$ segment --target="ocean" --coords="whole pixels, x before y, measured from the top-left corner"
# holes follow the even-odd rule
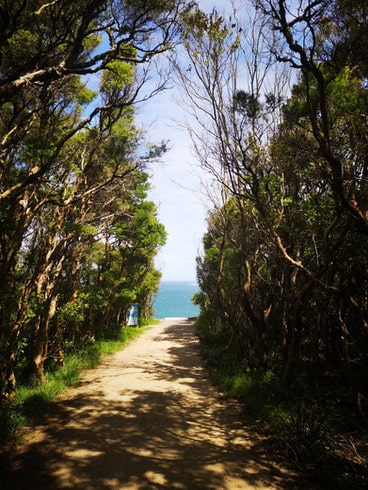
[[[199,307],[191,302],[191,299],[195,293],[199,291],[198,285],[193,281],[161,281],[160,288],[153,304],[155,310],[154,317],[159,319],[171,317],[182,317],[186,318],[191,317],[195,317],[199,315]]]

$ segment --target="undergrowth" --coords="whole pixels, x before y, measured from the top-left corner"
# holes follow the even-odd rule
[[[305,379],[301,380],[300,387],[296,386],[292,393],[285,394],[276,369],[246,368],[242,365],[235,349],[229,340],[229,334],[223,330],[209,331],[207,326],[199,320],[197,324],[197,333],[201,342],[201,353],[208,367],[212,381],[224,397],[238,400],[242,406],[244,419],[247,423],[251,423],[268,432],[275,457],[282,459],[283,463],[306,473],[314,483],[328,489],[368,488],[368,435],[365,427],[353,420],[351,413],[346,413],[346,407],[338,406],[323,398],[316,400],[314,389],[309,389]]]
[[[33,423],[47,408],[51,401],[69,387],[78,384],[80,376],[82,370],[94,368],[101,362],[102,356],[112,354],[120,350],[135,338],[142,334],[148,327],[127,327],[115,333],[113,337],[87,343],[80,346],[73,346],[65,357],[63,367],[59,367],[50,361],[47,365],[46,380],[41,383],[28,383],[24,381],[18,385],[13,397],[0,405],[0,452],[16,444],[16,434],[20,429]]]

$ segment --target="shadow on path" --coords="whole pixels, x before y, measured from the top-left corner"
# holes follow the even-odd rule
[[[207,373],[200,360],[198,343],[191,322],[176,319],[171,321],[165,320],[145,333],[121,352],[109,358],[97,369],[86,372],[79,387],[69,390],[65,396],[54,403],[42,426],[35,428],[28,441],[13,458],[0,488],[4,490],[61,489],[137,489],[141,490],[162,489],[203,490],[266,488],[296,488],[285,472],[266,458],[262,438],[250,435],[239,421],[237,406],[220,400],[207,378]]]

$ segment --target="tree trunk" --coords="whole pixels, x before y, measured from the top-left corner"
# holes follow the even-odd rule
[[[296,367],[299,361],[299,348],[301,339],[300,338],[300,331],[299,327],[300,317],[301,304],[300,300],[295,303],[293,307],[290,304],[291,313],[289,322],[287,322],[288,326],[288,331],[290,335],[289,343],[287,346],[287,361],[284,369],[283,376],[283,383],[287,393],[289,390]]]
[[[51,319],[55,314],[58,297],[56,294],[56,296],[52,296],[47,300],[44,315],[39,318],[35,333],[36,333],[33,349],[33,357],[32,362],[34,379],[41,382],[45,380],[44,367],[44,363],[48,356],[49,325]]]
[[[349,345],[348,341],[349,333],[346,325],[343,318],[342,311],[342,300],[340,300],[340,304],[338,306],[338,318],[340,330],[339,335],[345,372],[350,385],[352,389],[353,404],[358,414],[364,417],[364,411],[362,405],[362,394],[359,388],[359,385],[353,370],[351,361]]]
[[[15,389],[16,384],[15,371],[14,373],[15,368],[17,348],[17,341],[19,333],[20,328],[20,324],[16,324],[12,327],[5,353],[5,359],[1,365],[0,376],[1,398],[6,399],[10,397]]]
[[[0,366],[0,394],[2,398],[6,398],[10,396],[16,387],[15,367],[18,351],[18,338],[28,310],[28,299],[31,288],[29,281],[23,287],[18,301],[16,307],[8,305],[5,300],[0,307],[0,312],[2,309],[5,314],[1,315],[1,323],[0,328],[2,328],[4,343],[3,352],[3,360]],[[6,293],[8,299],[11,296],[8,290]],[[16,293],[13,291],[14,298]]]

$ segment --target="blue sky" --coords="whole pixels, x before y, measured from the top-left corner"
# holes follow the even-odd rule
[[[146,104],[141,114],[142,118],[147,122],[151,118],[155,118],[146,138],[153,142],[158,142],[163,139],[170,140],[170,149],[162,159],[162,161],[151,166],[151,190],[149,198],[155,202],[158,207],[159,221],[163,223],[168,234],[167,243],[160,251],[156,260],[157,267],[163,272],[162,280],[186,280],[195,281],[195,260],[200,250],[202,237],[206,228],[205,218],[207,212],[201,187],[201,171],[191,151],[191,144],[185,130],[181,128],[173,121],[174,117],[180,119],[180,109],[172,99],[174,94],[171,90],[158,96]]]
[[[168,234],[167,243],[160,251],[155,262],[162,273],[162,280],[185,280],[194,281],[196,277],[196,258],[201,250],[202,237],[206,230],[206,219],[208,207],[206,203],[207,198],[201,187],[201,180],[206,178],[203,171],[199,168],[191,149],[191,143],[184,129],[179,126],[174,120],[179,122],[185,118],[184,111],[174,102],[175,90],[169,90],[144,103],[137,118],[150,127],[147,136],[148,141],[157,143],[162,140],[170,140],[170,151],[163,157],[162,162],[152,167],[152,176],[151,180],[152,190],[149,197],[157,204],[160,222],[164,224]],[[212,10],[214,6],[221,12],[230,5],[229,1],[223,0],[219,1],[199,0],[199,6],[207,12]]]
[[[202,183],[210,187],[210,177],[200,167],[192,150],[190,139],[182,125],[188,118],[186,111],[175,102],[181,94],[174,89],[164,92],[143,104],[137,120],[150,127],[146,139],[154,144],[164,140],[170,140],[171,150],[163,157],[162,162],[151,169],[151,178],[152,190],[149,197],[157,204],[159,217],[168,232],[167,244],[159,251],[156,263],[161,272],[163,280],[183,280],[196,281],[196,259],[202,252],[202,239],[207,227],[206,220],[209,211],[212,207],[212,203]],[[247,0],[197,0],[198,6],[208,13],[215,8],[220,15],[233,15],[233,6],[237,12],[237,18],[250,22],[248,17],[250,4]],[[286,96],[295,75],[282,65],[279,72],[273,67],[263,80],[264,90],[272,90],[276,75],[280,82],[284,80],[284,91]],[[247,84],[247,71],[244,63],[244,70],[241,75],[243,86]],[[251,28],[251,24],[244,24]]]

